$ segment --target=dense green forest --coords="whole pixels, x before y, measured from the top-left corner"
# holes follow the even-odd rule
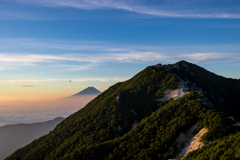
[[[68,117],[63,121],[52,131],[48,134],[19,149],[5,159],[8,160],[14,160],[18,158],[26,160],[75,159],[162,159],[178,157],[179,151],[175,143],[179,133],[184,132],[194,125],[196,125],[196,133],[204,127],[206,127],[210,130],[202,137],[202,142],[209,144],[205,147],[210,147],[214,144],[218,144],[230,134],[235,135],[239,129],[230,125],[234,123],[224,111],[232,111],[237,104],[240,105],[239,100],[232,101],[227,95],[225,100],[225,94],[235,92],[235,97],[239,99],[240,93],[237,87],[231,87],[240,84],[239,80],[226,79],[218,76],[190,63],[184,62],[176,63],[178,64],[162,67],[148,67],[126,82],[116,83],[77,112]],[[163,97],[165,89],[176,89],[181,79],[188,82],[189,88],[193,88],[194,85],[203,88],[204,92],[201,95],[193,91],[176,100],[171,99],[163,102],[155,100]],[[192,158],[205,153],[196,151],[188,155]],[[216,109],[211,108],[205,104],[206,96],[213,105]],[[240,154],[240,150],[236,150],[231,156],[236,157]],[[228,92],[221,93],[226,87],[230,87]],[[200,77],[194,79],[193,75],[198,74]],[[216,101],[218,98],[224,99],[222,102]],[[166,151],[170,153],[166,156],[163,155]],[[222,86],[215,88],[216,83]],[[206,79],[200,76],[205,74]],[[139,123],[133,128],[132,128],[135,123]],[[169,152],[169,147],[174,149]],[[236,105],[230,108],[229,105]],[[212,89],[213,91],[207,92]]]
[[[159,109],[146,118],[145,118],[129,132],[120,138],[102,143],[97,145],[93,145],[79,148],[72,153],[61,158],[64,159],[137,159],[135,160],[142,159],[142,160],[149,159],[159,159],[163,158],[163,154],[167,152],[170,147],[175,145],[175,140],[180,132],[184,132],[197,122],[197,128],[196,132],[205,127],[209,128],[209,132],[204,135],[203,141],[207,142],[219,139],[231,133],[236,133],[236,128],[229,126],[233,122],[228,117],[212,110],[202,104],[198,101],[199,95],[193,92],[175,101],[171,100],[164,105],[159,104]],[[178,152],[177,148],[175,151],[170,153],[167,158],[177,157]]]

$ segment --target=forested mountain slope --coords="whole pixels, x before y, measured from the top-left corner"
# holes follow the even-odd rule
[[[229,92],[235,92],[234,98],[239,98],[240,93],[238,88],[240,81],[221,77],[207,71],[197,66],[184,61],[171,65],[158,65],[148,67],[126,82],[118,83],[114,85],[93,100],[80,110],[67,118],[58,125],[53,131],[24,147],[19,149],[6,159],[14,160],[19,157],[22,159],[40,159],[123,159],[164,159],[177,157],[180,151],[184,147],[176,143],[176,139],[180,133],[184,132],[193,126],[196,126],[196,133],[205,126],[209,131],[203,136],[202,141],[205,143],[220,139],[230,134],[235,134],[238,128],[230,125],[234,123],[226,114],[220,113],[223,111],[233,112],[239,105],[239,100],[231,101],[231,97],[221,92],[229,86]],[[165,101],[160,100],[166,95],[165,91],[168,89],[172,90],[180,88],[182,83],[189,92],[184,92],[184,96],[175,100],[170,99]],[[224,82],[226,84],[216,89],[215,84],[220,84]],[[201,75],[210,76],[210,78],[201,78]],[[224,99],[218,103],[217,98]],[[199,77],[194,75],[198,73]],[[214,88],[213,92],[210,87]]]

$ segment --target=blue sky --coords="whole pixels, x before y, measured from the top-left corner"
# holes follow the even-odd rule
[[[240,2],[236,0],[197,0],[193,1],[187,0],[180,1],[176,0],[149,1],[145,0],[97,0],[44,0],[40,1],[34,0],[0,0],[0,88],[0,100],[39,100],[63,97],[74,94],[89,86],[94,86],[102,92],[111,85],[129,78],[146,67],[157,63],[170,64],[183,59],[196,64],[225,77],[240,78]],[[68,83],[69,79],[73,82]]]

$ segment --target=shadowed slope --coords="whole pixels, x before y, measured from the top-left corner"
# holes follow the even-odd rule
[[[181,61],[177,63],[172,65],[166,65],[162,68],[165,68],[185,81],[190,89],[194,90],[197,88],[201,88],[202,92],[208,99],[212,104],[212,107],[219,110],[229,114],[240,120],[240,106],[239,108],[240,100],[240,80],[236,79],[226,78],[215,74],[206,70],[206,69],[185,61]]]
[[[48,121],[39,123],[26,124],[22,124],[8,125],[0,127],[0,140],[1,138],[0,147],[0,158],[1,160],[5,158],[18,148],[22,147],[43,135],[48,133],[52,130],[53,130],[56,125],[65,119],[61,117]]]

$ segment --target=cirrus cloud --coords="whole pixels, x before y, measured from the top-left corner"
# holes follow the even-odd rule
[[[67,42],[63,41],[48,41],[44,42],[32,39],[5,39],[0,39],[0,47],[12,48],[21,46],[23,51],[22,53],[14,52],[16,53],[8,53],[0,52],[0,71],[3,72],[7,70],[28,70],[33,67],[36,69],[41,69],[42,72],[46,70],[49,72],[74,72],[98,68],[108,63],[144,63],[169,62],[175,62],[181,60],[187,60],[195,63],[200,62],[209,62],[213,61],[215,62],[228,61],[239,62],[240,58],[240,52],[239,54],[240,46],[238,45],[228,45],[230,44],[222,45],[211,45],[181,46],[167,46],[145,45],[114,44],[103,42],[85,42],[71,41]],[[53,54],[48,51],[45,53],[28,53],[29,47],[34,49],[43,48],[58,51],[58,49],[64,49],[64,54]]]
[[[34,85],[18,85],[18,87],[28,87],[26,88],[37,87]]]
[[[181,59],[192,60],[196,62],[207,60],[216,59],[214,60],[220,59],[239,60],[240,58],[240,54],[228,53],[219,53],[215,52],[207,53],[209,52],[203,53],[198,53],[178,54],[174,54],[154,52],[129,52],[125,53],[116,53],[94,54],[68,54],[56,55],[26,54],[1,54],[0,52],[0,62],[9,62],[13,64],[11,65],[15,65],[11,62],[16,62],[24,64],[28,62],[34,63],[38,63],[42,62],[47,63],[51,63],[60,61],[71,62],[85,62],[94,63],[92,64],[88,64],[81,67],[78,66],[80,65],[57,65],[52,67],[65,67],[76,68],[76,70],[87,69],[93,65],[95,63],[114,62],[126,62],[130,63],[141,62],[167,61],[170,62],[175,61],[180,58]]]
[[[38,79],[39,80],[35,79],[17,79],[13,80],[9,79],[11,80],[0,80],[0,82],[5,83],[23,83],[21,82],[28,83],[35,83],[44,82],[48,82],[57,81],[57,79],[40,79],[42,80]],[[21,85],[19,86],[23,86],[25,85]],[[30,86],[29,84],[28,86]]]
[[[138,13],[142,14],[151,15],[162,17],[187,18],[240,18],[239,5],[235,0],[227,0],[229,1],[221,0],[210,0],[212,1],[204,0],[196,0],[192,1],[186,0],[178,1],[180,0],[167,0],[155,1],[147,2],[143,0],[130,1],[124,0],[67,0],[69,1],[61,0],[13,0],[14,3],[25,5],[32,5],[53,8],[59,7],[66,8],[73,8],[85,10],[108,9],[115,9]]]

